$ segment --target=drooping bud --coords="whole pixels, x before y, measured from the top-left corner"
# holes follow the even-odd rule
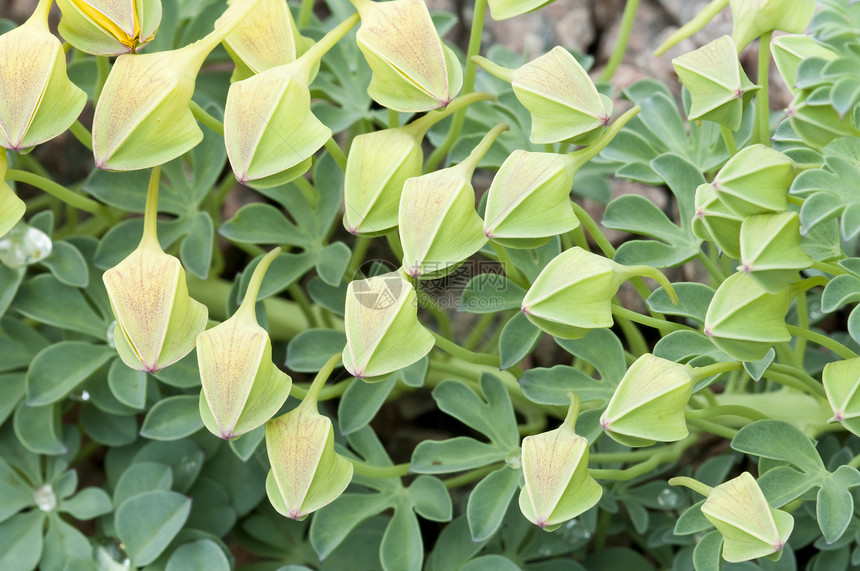
[[[796,86],[798,67],[801,61],[810,58],[819,58],[825,61],[832,61],[838,57],[837,53],[809,36],[802,34],[800,35],[783,35],[773,38],[771,42],[771,51],[777,67],[788,89],[796,96],[799,91]]]
[[[317,398],[323,384],[339,360],[340,355],[336,355],[327,363],[314,380],[306,397],[299,406],[279,417],[268,421],[265,426],[266,447],[271,467],[266,480],[266,492],[273,507],[284,516],[301,521],[309,514],[336,499],[346,488],[352,479],[353,467],[350,462],[336,453],[334,449],[334,434],[331,420],[317,411]]]
[[[800,138],[809,146],[820,149],[836,138],[843,137],[855,137],[860,136],[860,130],[853,127],[853,110],[849,111],[842,115],[832,106],[829,93],[830,86],[823,86],[810,92],[800,89],[786,111],[791,127]],[[826,94],[826,98],[819,97]]]
[[[722,253],[732,258],[740,258],[740,229],[744,219],[725,206],[719,199],[715,189],[711,184],[706,183],[698,186],[695,197],[695,213],[691,226],[693,233],[702,240],[706,240],[716,245]]]
[[[93,149],[96,165],[101,169],[126,171],[152,167],[172,160],[196,146],[204,137],[189,107],[195,86],[196,76],[206,57],[240,21],[259,4],[260,0],[246,0],[228,8],[215,30],[197,42],[176,50],[140,55],[126,54],[118,57],[109,74],[96,107],[93,122]]]
[[[293,62],[313,45],[313,40],[300,35],[286,0],[264,0],[253,12],[225,38],[223,45],[235,63],[236,67],[231,78],[233,82],[245,79],[274,67]],[[236,0],[228,0],[229,5]]]
[[[463,79],[461,65],[453,51],[441,42],[424,0],[396,0],[388,2],[377,2],[370,0],[351,0],[361,17],[361,25],[356,36],[357,43],[373,73],[368,90],[370,97],[382,106],[401,112],[422,112],[446,106],[461,90]]]
[[[801,33],[805,31],[813,14],[815,7],[815,0],[730,0],[730,4],[733,21],[733,31],[732,38],[738,53],[755,39],[767,32],[775,30],[791,33]]]
[[[160,169],[155,168],[150,179],[147,195],[143,237],[138,247],[118,265],[104,273],[103,279],[117,324],[114,338],[118,354],[126,365],[133,369],[150,372],[155,372],[177,361],[189,353],[194,347],[196,337],[205,327],[208,315],[206,306],[192,299],[188,293],[184,269],[178,259],[165,253],[161,248],[156,233],[157,204]]]
[[[721,202],[741,217],[770,212],[781,212],[786,210],[788,190],[797,173],[795,165],[787,156],[762,144],[756,144],[745,148],[730,158],[714,178],[713,185]]]
[[[87,101],[87,95],[68,79],[66,68],[66,58],[60,41],[49,32],[48,15],[52,0],[40,0],[33,14],[24,24],[0,36],[0,95],[0,146],[10,150],[21,151],[54,138],[70,127],[80,114]]]
[[[589,440],[575,433],[575,425],[580,401],[574,393],[570,393],[571,405],[564,423],[557,429],[524,438],[522,444],[522,464],[524,484],[519,496],[519,505],[522,513],[530,521],[546,531],[553,531],[563,523],[579,515],[594,506],[602,496],[602,488],[588,472]]]
[[[841,423],[848,430],[854,434],[860,436],[860,394],[857,389],[860,385],[860,357],[832,362],[825,365],[822,374],[822,380],[826,395],[833,412],[833,417],[829,421]]]
[[[735,131],[740,128],[744,108],[750,101],[754,93],[761,88],[749,80],[739,62],[734,44],[729,36],[723,36],[700,48],[673,59],[672,63],[681,82],[691,94],[692,103],[688,117],[689,121],[709,120]]]
[[[488,2],[491,16],[495,21],[499,21],[512,18],[538,9],[553,2],[555,0],[489,0]]]
[[[599,93],[587,73],[572,55],[563,47],[556,47],[549,52],[515,70],[502,67],[483,57],[474,56],[473,60],[494,76],[511,83],[516,97],[530,113],[532,121],[530,142],[540,144],[567,141],[577,144],[587,144],[601,135],[612,114],[612,100]]]
[[[391,373],[418,361],[431,350],[435,342],[433,337],[420,323],[417,316],[417,297],[414,289],[399,271],[351,282],[347,289],[345,312],[346,347],[343,353],[343,365],[352,375],[359,378],[370,379]]]
[[[487,194],[483,231],[487,237],[504,246],[515,248],[534,248],[546,242],[553,236],[573,230],[579,226],[579,221],[573,211],[570,201],[570,194],[575,174],[584,165],[606,147],[627,121],[638,113],[640,107],[635,107],[621,116],[595,141],[585,149],[565,154],[531,152],[516,150],[504,162],[495,176]]]
[[[645,353],[631,365],[616,389],[600,419],[603,430],[614,440],[626,446],[639,447],[652,445],[656,442],[671,442],[683,439],[689,434],[684,415],[685,408],[692,394],[693,383],[692,370],[688,365],[677,363]]]
[[[500,133],[509,130],[509,125],[501,124],[490,131],[464,161],[453,167],[438,170],[422,176],[409,179],[405,182],[399,208],[399,232],[404,254],[403,265],[405,271],[412,277],[432,279],[446,275],[464,260],[478,251],[488,241],[482,230],[483,222],[475,210],[475,197],[471,179],[478,164]]]
[[[720,285],[711,301],[705,319],[704,332],[716,346],[734,358],[741,361],[755,361],[763,358],[774,344],[790,341],[791,337],[785,323],[785,318],[791,299],[788,287],[777,293],[770,293],[762,287],[747,272],[739,271],[728,278]]]
[[[799,279],[798,271],[809,268],[814,261],[801,248],[800,220],[796,211],[748,216],[743,222],[740,233],[741,269],[749,274],[762,287],[771,294],[786,288],[788,283]]]
[[[421,175],[423,160],[422,140],[432,125],[473,102],[495,98],[487,93],[471,93],[455,99],[445,109],[429,113],[407,125],[359,135],[352,142],[347,160],[344,184],[344,226],[350,233],[373,236],[385,233],[396,227],[398,222],[398,212],[403,186],[407,179]]]
[[[276,248],[261,259],[254,271],[242,303],[234,315],[220,324],[200,334],[196,340],[197,356],[202,388],[200,395],[200,413],[205,425],[210,432],[226,440],[236,438],[262,425],[274,416],[289,396],[292,384],[289,376],[272,363],[272,345],[267,331],[258,324],[255,311],[256,299],[265,273],[271,263],[280,253],[280,248]]]
[[[138,52],[153,39],[161,21],[162,11],[161,0],[57,0],[57,4],[63,15],[58,28],[59,33],[74,47],[88,54],[110,56]]]
[[[552,259],[541,272],[523,299],[522,311],[533,324],[551,335],[570,339],[583,337],[592,329],[613,326],[612,300],[621,284],[632,277],[643,276],[657,280],[666,290],[674,304],[678,300],[671,283],[661,272],[649,266],[626,266],[574,246]]]
[[[322,147],[331,136],[331,130],[311,112],[309,84],[313,70],[322,57],[358,20],[358,14],[352,14],[294,62],[271,68],[259,74],[232,84],[228,92],[224,118],[224,136],[229,161],[238,181],[253,187],[266,188],[286,183],[301,175],[310,168],[313,154]]]
[[[5,179],[7,168],[7,159],[5,150],[0,150],[0,237],[3,237],[23,216],[26,210],[26,204],[15,193]]]
[[[723,545],[722,556],[724,560],[734,563],[765,557],[774,560],[778,560],[794,526],[794,519],[790,514],[782,510],[773,508],[769,505],[757,482],[749,472],[744,472],[739,476],[713,488],[687,477],[677,477],[669,480],[669,485],[684,485],[706,496],[707,500],[701,505],[701,512],[717,529],[723,537]]]

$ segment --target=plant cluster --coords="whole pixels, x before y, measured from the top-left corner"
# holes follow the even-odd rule
[[[0,570],[269,569],[504,570],[696,569],[835,570],[860,567],[860,519],[854,514],[860,479],[860,260],[856,251],[860,214],[860,3],[843,0],[716,0],[657,51],[661,54],[730,6],[734,31],[672,61],[683,88],[680,104],[666,85],[646,79],[616,93],[611,82],[634,24],[639,0],[627,0],[616,50],[596,81],[588,73],[592,58],[559,47],[533,58],[481,43],[485,12],[498,21],[541,8],[548,0],[476,0],[466,53],[441,40],[457,20],[451,13],[430,13],[423,0],[326,0],[326,18],[316,16],[312,0],[292,8],[283,0],[59,0],[61,41],[47,26],[52,0],[41,0],[27,22],[0,31],[0,323]],[[417,394],[424,394],[449,439],[422,437],[416,419],[401,427],[415,444],[403,455],[377,417]],[[40,146],[69,130],[66,146],[92,154],[85,179],[64,187],[38,158]],[[610,176],[668,189],[675,212],[634,193],[608,201]],[[788,110],[772,111],[768,100],[771,59],[794,98]],[[737,54],[758,40],[755,83],[742,68]],[[608,203],[600,225],[570,193]],[[228,203],[239,183],[256,191],[256,200],[235,210]],[[601,227],[639,236],[614,247]],[[493,173],[486,193],[472,187],[478,170]],[[643,311],[622,303],[622,286],[641,298]],[[451,319],[472,313],[466,333]],[[453,304],[448,286],[466,278]]]

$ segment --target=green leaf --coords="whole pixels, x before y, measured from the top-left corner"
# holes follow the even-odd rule
[[[570,402],[567,394],[572,391],[576,393],[582,402],[597,401],[608,402],[614,392],[617,382],[598,381],[586,375],[581,371],[565,365],[557,365],[551,368],[535,368],[526,370],[520,382],[523,393],[529,400],[539,404],[567,406]]]
[[[395,386],[398,374],[393,373],[382,381],[374,383],[369,383],[356,379],[349,385],[338,403],[338,417],[340,424],[340,430],[343,435],[349,434],[367,425],[375,416]]]
[[[471,279],[462,292],[461,303],[457,311],[482,314],[520,308],[526,291],[502,275],[495,273],[481,273]]]
[[[483,548],[487,541],[476,542],[472,541],[466,516],[462,515],[443,528],[427,560],[426,571],[446,571],[450,569],[461,569],[464,563]]]
[[[616,335],[607,329],[597,329],[591,331],[584,338],[573,340],[554,338],[557,344],[573,355],[591,364],[596,368],[602,379],[616,386],[627,370],[624,354],[624,348]]]
[[[503,327],[499,340],[500,369],[504,370],[516,365],[529,355],[537,344],[542,334],[541,330],[531,323],[522,312],[517,312]]]
[[[226,536],[234,526],[237,519],[236,511],[231,504],[227,491],[217,482],[204,476],[198,479],[188,493],[193,499],[192,508],[186,523],[187,528],[206,532],[216,537]]]
[[[721,553],[723,538],[719,531],[712,531],[704,536],[695,547],[693,555],[693,562],[696,571],[720,571],[722,562]]]
[[[336,286],[332,286],[326,283],[320,277],[315,277],[306,284],[307,293],[314,302],[331,312],[340,317],[344,317],[346,293],[348,284],[345,280]]]
[[[42,349],[49,345],[49,341],[40,334],[33,328],[16,319],[9,317],[0,318],[0,371],[11,371],[16,369],[25,368],[29,365],[35,355]]]
[[[309,239],[296,225],[291,222],[275,207],[267,204],[259,203],[251,203],[240,208],[236,215],[221,226],[218,232],[226,238],[235,242],[274,244],[304,247],[309,246]]]
[[[452,517],[452,504],[450,494],[442,481],[434,477],[421,475],[414,480],[407,490],[408,496],[413,505],[413,509],[422,517],[432,521],[443,522],[450,521]]]
[[[762,420],[750,424],[740,429],[731,442],[732,449],[743,453],[792,463],[812,477],[824,470],[824,464],[810,439],[788,422],[777,420]]]
[[[344,332],[331,329],[306,329],[293,338],[287,346],[286,367],[297,372],[317,372],[333,354],[342,352],[346,344],[346,337]]]
[[[0,264],[0,316],[4,315],[7,309],[14,298],[26,273],[26,268],[22,268],[12,269]]]
[[[506,453],[493,445],[480,442],[472,438],[466,437],[456,437],[451,439],[442,441],[422,441],[414,449],[411,460],[410,472],[430,474],[456,472],[485,466],[505,459]]]
[[[92,546],[87,538],[78,530],[64,521],[55,512],[50,514],[48,522],[48,529],[44,539],[44,547],[39,565],[40,571],[75,571],[79,569],[91,570]],[[75,561],[82,563],[79,567],[74,565]]]
[[[678,362],[686,362],[695,357],[706,356],[712,361],[718,362],[734,360],[717,348],[705,335],[698,332],[690,331],[674,331],[662,338],[654,347],[653,354],[659,357]]]
[[[78,249],[68,242],[62,241],[54,241],[50,255],[41,261],[51,272],[58,281],[69,286],[85,288],[88,284],[89,278],[89,270],[85,259]]]
[[[0,374],[0,394],[4,395],[2,400],[0,400],[0,425],[2,425],[19,403],[23,400],[25,393],[25,377],[23,373],[10,373],[8,374]]]
[[[140,435],[151,440],[177,440],[190,435],[204,426],[199,411],[199,397],[194,395],[178,395],[163,399],[153,406],[147,414],[140,431]]]
[[[62,399],[115,355],[114,351],[105,345],[97,345],[80,341],[63,341],[41,350],[35,357],[29,368],[26,379],[28,406],[40,406],[53,403]]]
[[[172,471],[169,465],[156,462],[137,462],[128,466],[119,478],[116,484],[113,495],[114,505],[118,506],[131,497],[147,492],[159,490],[169,490],[173,482]]]
[[[493,554],[488,555],[484,555],[469,561],[465,566],[461,568],[461,571],[518,571],[522,569],[509,559],[501,555]]]
[[[210,571],[230,571],[231,565],[223,551],[214,541],[207,539],[203,539],[184,544],[175,550],[168,560],[164,571],[183,571],[193,569],[198,569]]]
[[[183,526],[190,512],[191,499],[173,491],[151,491],[130,497],[118,507],[115,514],[116,531],[134,565],[143,566],[153,562],[166,548]]]
[[[25,571],[35,569],[41,555],[43,547],[42,530],[45,514],[37,509],[7,520],[0,525],[0,569],[18,570]]]
[[[62,328],[87,334],[103,340],[106,334],[107,324],[91,307],[79,290],[63,284],[50,274],[43,274],[35,277],[22,285],[15,300],[15,310],[24,315],[37,321]]]
[[[390,507],[391,499],[382,494],[368,494],[346,493],[315,513],[311,521],[309,536],[310,543],[319,558],[324,561],[361,522],[377,514]]]
[[[849,303],[860,301],[860,278],[851,274],[846,274],[833,277],[827,284],[824,289],[821,296],[821,311],[825,313],[830,313],[840,308]]]
[[[234,439],[229,442],[229,446],[239,459],[245,462],[253,455],[257,448],[264,438],[265,426],[261,425],[238,438]]]
[[[833,478],[828,478],[823,481],[816,498],[816,515],[822,533],[826,542],[831,544],[838,540],[846,531],[854,515],[854,506],[853,497],[849,490],[842,486]]]
[[[13,418],[14,431],[21,443],[29,450],[37,454],[52,455],[64,454],[68,451],[61,438],[60,433],[61,428],[60,407],[58,403],[41,406],[28,406],[22,402],[15,411]]]
[[[673,531],[675,535],[693,535],[714,527],[712,523],[704,517],[701,511],[701,507],[706,500],[701,500],[681,513],[676,522]]]
[[[197,387],[201,385],[196,349],[177,362],[169,366],[154,374],[155,378],[164,383],[173,387],[183,389]]]
[[[345,244],[339,241],[327,245],[319,251],[316,268],[320,278],[326,283],[331,286],[337,286],[341,281],[348,265],[351,255],[351,249]]]
[[[211,263],[214,239],[214,226],[210,215],[206,212],[198,212],[189,225],[189,233],[180,246],[179,255],[184,268],[191,273],[205,280],[208,276]]]
[[[135,370],[128,367],[117,357],[111,364],[108,373],[107,380],[111,391],[118,401],[127,406],[137,409],[142,410],[145,405],[147,382],[147,376],[145,372]]]
[[[715,290],[704,284],[689,282],[672,283],[680,302],[676,305],[672,304],[666,291],[662,288],[655,290],[648,298],[646,302],[650,310],[661,313],[686,317],[704,323],[705,316],[710,302],[713,297]]]
[[[88,520],[111,512],[113,508],[111,500],[107,493],[100,488],[93,487],[89,487],[81,490],[70,499],[61,502],[59,509],[68,513],[77,520]]]
[[[188,490],[200,474],[205,456],[203,451],[189,439],[173,441],[152,441],[143,446],[133,457],[133,462],[150,461],[163,463],[171,466],[174,480],[173,488],[182,493]]]
[[[81,426],[86,434],[95,441],[106,446],[123,446],[133,443],[138,437],[138,425],[135,416],[123,416],[104,411],[96,406],[86,405],[81,406],[80,418]]]
[[[410,509],[401,506],[394,509],[394,514],[385,531],[380,548],[380,562],[384,571],[420,571],[423,558],[423,542],[417,518]]]
[[[4,521],[24,508],[34,504],[32,486],[27,483],[19,473],[15,470],[4,460],[0,459],[0,522]]]
[[[753,361],[744,361],[743,366],[746,371],[754,381],[759,381],[763,376],[766,371],[774,361],[776,355],[775,351],[772,347],[761,360]]]
[[[469,496],[466,510],[472,541],[482,541],[491,537],[499,528],[513,496],[519,488],[522,478],[521,470],[514,470],[507,466],[503,466],[484,477],[475,487]]]
[[[485,373],[480,378],[480,387],[486,402],[464,383],[451,380],[442,381],[433,391],[433,396],[440,410],[456,418],[465,424],[488,436],[494,444],[506,450],[516,449],[519,444],[519,435],[510,398],[502,383],[495,376]]]

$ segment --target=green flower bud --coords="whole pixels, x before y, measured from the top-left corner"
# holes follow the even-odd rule
[[[657,280],[666,290],[673,302],[678,302],[674,290],[665,275],[650,266],[626,266],[574,246],[557,256],[546,265],[524,297],[521,310],[533,324],[551,335],[570,339],[583,337],[592,329],[613,326],[612,300],[623,282],[635,276],[645,276]]]
[[[787,87],[796,96],[799,90],[795,86],[797,79],[797,70],[801,61],[805,59],[815,57],[830,61],[837,58],[838,54],[809,36],[805,35],[782,35],[772,39],[771,44],[772,54],[777,67]]]
[[[704,332],[717,347],[739,361],[755,361],[763,358],[774,344],[791,341],[785,322],[785,318],[791,299],[788,287],[777,293],[770,293],[761,286],[747,272],[739,271],[728,278],[719,286],[709,306],[705,319]]]
[[[797,173],[795,165],[792,160],[783,154],[761,144],[755,144],[741,150],[730,159],[717,174],[713,181],[713,185],[721,202],[730,209],[742,217],[769,212],[780,212],[786,210],[788,190]]]
[[[361,25],[356,36],[357,43],[373,73],[368,90],[370,97],[382,106],[401,112],[420,112],[446,106],[461,90],[463,79],[461,65],[453,51],[441,42],[424,0],[398,0],[387,2],[375,2],[371,0],[351,0],[361,17]]]
[[[313,45],[313,40],[300,35],[286,1],[282,0],[263,0],[256,10],[252,13],[225,38],[223,45],[235,63],[236,67],[231,78],[233,82],[245,79],[274,67],[293,62]],[[229,5],[236,0],[228,0]]]
[[[472,59],[493,75],[511,83],[516,97],[530,113],[532,121],[530,142],[540,144],[568,141],[577,144],[587,144],[601,135],[612,114],[612,100],[599,93],[587,73],[572,55],[563,47],[556,47],[549,52],[515,70],[510,70],[477,55]]]
[[[798,271],[809,268],[812,264],[812,260],[801,248],[800,221],[796,211],[749,216],[743,222],[740,233],[741,269],[750,274],[767,292],[776,293],[786,288],[788,283],[799,279]]]
[[[309,84],[312,72],[320,59],[358,20],[358,14],[352,14],[294,62],[271,68],[259,74],[232,84],[228,92],[224,118],[224,135],[228,158],[238,181],[253,187],[266,188],[286,183],[301,175],[310,168],[313,154],[322,147],[331,136],[331,130],[311,112]]]
[[[199,144],[204,136],[189,108],[195,85],[196,75],[206,57],[240,21],[259,4],[261,0],[247,0],[229,8],[215,30],[197,42],[176,50],[140,55],[125,54],[117,58],[109,74],[96,107],[93,122],[93,149],[96,165],[101,169],[126,171],[152,167],[172,160]]]
[[[351,282],[347,289],[345,312],[346,347],[343,353],[343,365],[355,377],[372,380],[410,365],[424,357],[434,346],[434,337],[419,323],[417,315],[417,297],[414,289],[399,271]]]
[[[707,500],[702,504],[701,511],[705,518],[714,525],[723,537],[723,547],[722,556],[724,560],[734,563],[765,557],[772,560],[778,560],[794,526],[794,519],[790,514],[782,510],[772,508],[768,503],[757,482],[749,472],[744,472],[739,476],[713,488],[687,477],[677,477],[669,480],[669,485],[684,485],[706,496]]]
[[[579,221],[574,213],[570,200],[570,193],[575,174],[579,169],[606,147],[626,122],[640,111],[640,107],[634,107],[617,119],[599,138],[585,149],[565,154],[531,152],[516,150],[506,159],[495,176],[488,191],[484,216],[484,234],[493,241],[508,247],[530,249],[545,243],[553,236],[571,231],[579,226]]]
[[[403,265],[405,272],[415,278],[433,278],[445,275],[464,260],[478,251],[488,241],[482,230],[483,222],[475,210],[475,197],[471,179],[478,164],[500,133],[509,129],[509,125],[501,124],[489,132],[467,158],[458,165],[407,180],[404,186],[399,209],[399,232],[404,254]]]
[[[689,121],[709,120],[735,131],[740,128],[744,108],[750,101],[754,93],[761,88],[749,80],[739,62],[734,44],[729,36],[724,36],[698,49],[671,60],[681,82],[691,94],[692,103],[688,117]]]
[[[743,217],[739,216],[729,209],[720,201],[714,188],[711,184],[706,183],[698,186],[695,197],[695,213],[691,226],[693,233],[702,240],[706,240],[716,245],[722,253],[732,258],[740,258],[740,231]]]
[[[572,403],[564,423],[557,429],[524,438],[522,444],[522,468],[525,482],[519,496],[519,505],[522,513],[530,521],[546,531],[553,531],[563,523],[579,515],[594,506],[602,496],[602,488],[588,472],[589,440],[574,433],[579,402],[577,397],[571,392]]]
[[[153,39],[160,23],[162,14],[161,0],[57,0],[57,4],[63,15],[59,25],[59,33],[74,47],[84,52],[97,55],[117,55],[138,52]]]
[[[24,24],[0,36],[0,88],[0,146],[11,150],[20,151],[52,139],[68,129],[80,114],[87,100],[86,94],[68,79],[66,68],[66,58],[60,41],[50,33],[48,26],[48,14],[52,0],[40,0],[36,10]]]
[[[692,394],[693,382],[691,367],[645,353],[631,365],[616,389],[600,419],[603,430],[614,440],[626,446],[639,447],[652,445],[656,442],[670,442],[683,439],[689,434],[684,415],[685,408]]]
[[[298,407],[283,415],[267,422],[265,426],[265,440],[271,468],[266,479],[266,492],[273,507],[281,514],[292,519],[301,520],[311,513],[333,501],[344,491],[352,479],[353,467],[350,462],[336,453],[334,449],[334,434],[331,420],[317,411],[316,397],[309,394]]]
[[[274,416],[289,396],[292,384],[289,376],[272,363],[272,345],[267,331],[258,324],[255,311],[256,298],[265,273],[271,263],[280,253],[280,248],[276,248],[261,259],[254,271],[241,306],[232,317],[199,335],[196,340],[197,355],[202,387],[199,404],[201,416],[207,429],[215,435],[226,440],[234,439],[262,425]]]
[[[5,151],[0,150],[0,238],[7,234],[23,216],[26,210],[25,203],[14,192],[9,184],[5,181],[5,177],[7,168],[7,159]]]
[[[833,417],[829,421],[841,423],[848,430],[854,434],[860,436],[860,394],[857,393],[860,386],[860,357],[832,362],[825,365],[822,375],[822,380],[827,398],[833,412]]]
[[[732,38],[737,48],[738,53],[755,39],[769,31],[778,30],[790,33],[801,33],[805,31],[813,14],[815,7],[815,0],[729,0],[733,19],[733,31]]]
[[[137,249],[116,266],[103,274],[103,279],[116,321],[115,343],[118,354],[126,365],[133,369],[150,372],[155,372],[181,359],[193,349],[197,335],[205,328],[208,315],[206,306],[192,299],[188,294],[185,272],[178,259],[165,253],[161,248],[156,235],[156,225],[159,173],[157,167],[151,175],[147,197],[143,236]]]
[[[384,234],[397,226],[399,205],[404,184],[407,179],[421,175],[423,160],[422,140],[432,125],[474,102],[495,98],[489,94],[476,92],[455,99],[445,109],[429,113],[407,125],[359,135],[352,141],[347,159],[344,183],[344,212],[343,225],[350,233],[372,236]]]
[[[811,92],[799,91],[789,106],[786,110],[791,127],[806,144],[814,148],[822,148],[835,139],[841,137],[860,136],[860,131],[852,126],[853,110],[842,117],[831,105],[829,92],[830,86],[823,86]],[[826,95],[826,99],[818,98],[819,93]]]
[[[489,8],[493,20],[498,21],[512,18],[538,9],[553,2],[555,0],[488,0]]]

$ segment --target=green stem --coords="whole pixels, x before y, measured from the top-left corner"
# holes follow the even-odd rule
[[[721,405],[702,409],[694,410],[687,410],[684,416],[688,419],[695,419],[708,418],[718,416],[739,416],[753,421],[769,419],[769,417],[749,407],[738,405]]]
[[[486,330],[493,322],[496,316],[496,313],[487,313],[480,316],[472,328],[463,344],[464,348],[471,350],[477,346]]]
[[[688,447],[695,443],[697,438],[693,436],[689,436],[683,440],[669,446],[658,452],[648,451],[652,452],[645,461],[624,469],[589,469],[589,474],[593,477],[599,479],[622,481],[628,481],[641,475],[649,473],[663,463],[676,461]]]
[[[504,123],[501,123],[492,128],[482,139],[479,143],[463,161],[457,167],[464,169],[468,175],[467,178],[471,178],[472,175],[480,162],[489,150],[501,133],[509,130],[510,126]]]
[[[96,106],[99,100],[108,76],[110,72],[110,63],[107,56],[96,56],[97,74],[95,83],[93,87],[93,105]]]
[[[31,185],[42,190],[64,202],[74,207],[101,217],[111,224],[117,222],[107,207],[91,199],[76,193],[53,181],[39,175],[16,169],[8,169],[4,178],[9,181],[16,181]]]
[[[802,292],[795,298],[796,302],[796,311],[798,322],[798,326],[802,329],[809,330],[810,324],[809,319],[807,297],[806,292]],[[804,361],[807,342],[807,338],[798,337],[794,349],[796,362],[802,370]]]
[[[451,355],[475,364],[499,367],[500,361],[498,356],[482,353],[477,353],[466,349],[449,340],[435,332],[430,331],[436,341],[437,348],[438,347]]]
[[[594,220],[584,208],[572,200],[571,201],[572,207],[576,216],[605,256],[611,259],[614,257],[616,251],[610,242]]]
[[[157,166],[152,169],[149,179],[145,201],[144,220],[142,236],[140,244],[147,244],[160,251],[161,247],[158,241],[157,232],[158,200],[160,184],[160,177],[161,167]]]
[[[833,275],[843,275],[852,273],[838,265],[820,261],[813,261],[812,268]]]
[[[612,310],[613,315],[624,318],[629,320],[658,330],[662,332],[671,332],[681,330],[696,331],[694,328],[681,324],[666,321],[652,317],[643,315],[613,303]]]
[[[207,112],[195,101],[191,100],[189,103],[189,107],[192,114],[198,121],[217,134],[222,137],[224,136],[224,127],[222,122]]]
[[[826,398],[826,392],[822,384],[804,370],[780,363],[772,363],[768,369],[766,375],[773,373],[795,379],[799,382],[801,389],[819,397]]]
[[[358,235],[353,245],[352,252],[349,263],[347,267],[346,274],[347,279],[351,279],[356,273],[358,269],[364,260],[367,252],[371,243],[371,238],[362,235]]]
[[[634,106],[621,115],[610,125],[606,129],[595,141],[584,148],[577,151],[570,152],[566,156],[573,160],[572,165],[574,172],[578,170],[590,160],[594,158],[608,146],[626,124],[641,111],[641,106]]]
[[[443,483],[447,489],[453,489],[473,482],[481,479],[490,473],[503,466],[503,463],[497,463],[472,470],[460,475],[445,479]]]
[[[730,156],[734,156],[738,151],[733,132],[727,127],[723,125],[720,125],[721,134],[725,145],[730,155]]]
[[[355,473],[367,477],[376,479],[395,478],[399,478],[405,476],[409,473],[410,463],[387,466],[375,466],[350,458],[346,458],[352,465]]]
[[[402,261],[404,256],[402,247],[399,236],[398,229],[395,229],[386,233],[386,239],[395,257],[398,261]]]
[[[326,141],[324,146],[329,152],[339,168],[343,173],[346,170],[347,158],[340,146],[335,142],[333,137]]]
[[[307,28],[314,10],[315,0],[302,0],[301,2],[296,24],[299,29]]]
[[[472,58],[479,53],[483,31],[485,15],[487,7],[487,0],[475,0],[475,4],[472,18],[469,42],[467,47],[465,73],[461,93],[468,94],[473,91],[475,82],[477,64]],[[435,149],[427,159],[424,172],[434,171],[441,161],[448,153],[458,139],[464,123],[466,112],[465,108],[456,113],[453,118],[448,133],[440,146]]]
[[[712,280],[719,284],[726,279],[719,267],[700,249],[697,252],[697,259],[700,261]]]
[[[823,347],[829,349],[844,359],[852,359],[858,357],[856,353],[835,340],[825,335],[808,329],[804,329],[793,325],[788,324],[787,328],[790,334],[800,338],[804,338]]]
[[[89,150],[92,151],[93,148],[92,143],[92,136],[89,130],[77,119],[70,127],[69,130],[75,138]]]
[[[638,8],[639,0],[627,0],[620,25],[619,34],[612,54],[606,66],[600,75],[598,80],[609,82],[613,77],[625,54],[635,19],[636,13]]]
[[[313,380],[301,404],[308,403],[315,405],[320,395],[322,389],[332,372],[341,361],[342,357],[342,353],[336,353],[330,357],[319,371]]]
[[[632,352],[638,356],[644,355],[649,352],[649,347],[642,333],[636,325],[625,318],[617,317],[617,322],[625,336],[628,345]]]
[[[496,101],[497,97],[488,93],[480,92],[473,92],[459,96],[451,101],[444,109],[438,109],[429,112],[408,124],[402,127],[407,130],[418,140],[423,139],[429,129],[438,122],[459,111],[465,113],[466,108],[473,103],[481,101]]]
[[[501,245],[491,240],[490,244],[493,250],[496,254],[499,262],[502,266],[508,279],[524,289],[528,290],[531,286],[525,277],[515,265],[506,249]]]
[[[798,206],[802,206],[805,202],[805,199],[802,198],[794,195],[789,194],[786,198],[786,199],[789,204],[793,204]]]
[[[308,322],[310,328],[314,328],[318,327],[318,322],[314,313],[313,308],[307,296],[298,283],[293,283],[286,289],[292,298],[298,305]]]
[[[712,0],[700,13],[689,22],[680,28],[674,33],[655,51],[654,56],[656,57],[663,54],[681,41],[691,36],[701,29],[729,4],[729,0]]]
[[[341,397],[348,387],[354,382],[362,382],[357,381],[353,378],[348,378],[332,385],[326,386],[322,388],[317,397],[317,401],[323,401],[330,400]],[[310,383],[293,383],[291,389],[290,396],[299,399],[303,399],[309,394]]]
[[[734,438],[738,431],[718,423],[702,419],[692,418],[687,418],[687,423],[697,427],[705,431],[730,440]]]
[[[250,279],[242,302],[236,312],[236,315],[242,315],[256,321],[255,306],[261,285],[267,271],[272,262],[280,255],[282,251],[280,247],[276,247],[265,255],[256,266]]]
[[[758,142],[766,146],[770,146],[769,87],[770,47],[770,42],[773,31],[766,31],[760,38],[758,61],[758,72],[757,81],[761,88],[756,95],[756,115],[758,134]]]
[[[392,129],[400,126],[399,119],[399,114],[396,110],[388,109],[388,127]]]
[[[849,461],[847,465],[852,467],[855,468],[860,468],[860,455],[856,455],[851,461]]]
[[[714,488],[689,477],[683,476],[677,476],[679,477],[674,477],[668,480],[668,484],[671,486],[675,486],[682,485],[706,497],[710,495]]]
[[[742,369],[743,367],[742,363],[737,361],[724,361],[701,367],[693,367],[692,369],[691,378],[693,383],[697,383],[702,380],[711,376]]]

